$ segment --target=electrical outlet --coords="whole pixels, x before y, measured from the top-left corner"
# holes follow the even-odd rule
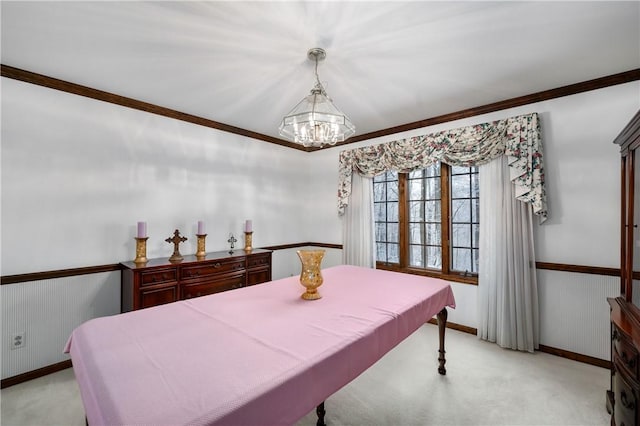
[[[26,342],[26,336],[25,332],[20,332],[16,333],[13,333],[11,337],[11,341],[10,343],[11,349],[17,349],[22,348],[25,346]]]

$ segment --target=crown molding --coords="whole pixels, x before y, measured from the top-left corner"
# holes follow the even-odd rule
[[[305,147],[288,141],[175,110],[115,94],[99,90],[3,64],[0,64],[1,76],[57,90],[106,102],[195,124],[302,151],[311,152],[345,145],[444,123],[470,117],[580,93],[640,80],[640,68],[531,94],[471,108],[438,116],[354,136],[333,146],[318,148]]]

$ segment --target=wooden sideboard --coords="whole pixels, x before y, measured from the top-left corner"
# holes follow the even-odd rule
[[[121,311],[125,312],[159,305],[185,299],[192,298],[271,281],[271,272],[272,254],[271,250],[255,249],[250,252],[236,250],[231,254],[227,251],[207,253],[204,259],[200,260],[193,255],[184,256],[184,260],[178,263],[169,262],[168,258],[150,259],[145,265],[138,265],[131,261],[121,263],[122,273]]]

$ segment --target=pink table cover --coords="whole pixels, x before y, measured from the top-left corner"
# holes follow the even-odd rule
[[[304,290],[296,276],[254,286],[118,315],[90,320],[74,330],[65,349],[71,356],[89,425],[291,425],[307,414],[328,397],[360,374],[446,306],[455,307],[455,300],[449,284],[443,280],[344,265],[323,270],[324,283],[319,289],[324,298],[313,301],[301,300],[300,295]]]

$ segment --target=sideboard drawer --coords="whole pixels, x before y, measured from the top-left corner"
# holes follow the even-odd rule
[[[200,280],[193,283],[182,283],[182,298],[185,299],[203,296],[216,293],[243,287],[246,279],[245,272],[231,274],[218,278],[214,281],[207,282]]]
[[[245,266],[245,258],[239,259],[230,259],[208,262],[203,264],[190,266],[185,266],[180,268],[180,274],[181,280],[196,279],[214,275],[244,270]]]
[[[638,380],[638,353],[636,349],[629,339],[616,327],[614,325],[612,335],[612,340],[614,351],[614,358],[618,360],[623,367],[628,370],[628,371],[634,379]]]
[[[252,255],[247,258],[247,268],[250,268],[263,266],[267,266],[271,265],[271,253],[265,253],[267,254],[256,255]]]
[[[139,303],[141,308],[145,308],[178,301],[178,293],[177,284],[172,286],[152,287],[147,287],[140,291],[140,299]]]
[[[142,272],[140,275],[141,282],[141,286],[155,285],[170,282],[177,281],[177,272],[175,268],[170,269],[153,270],[146,272]]]

